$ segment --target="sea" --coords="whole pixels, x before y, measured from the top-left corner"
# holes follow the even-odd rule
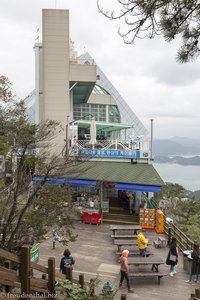
[[[153,165],[157,171],[164,182],[168,182],[175,183],[182,185],[185,189],[192,191],[200,190],[200,166],[181,165],[172,163],[171,164],[165,163],[153,163]]]

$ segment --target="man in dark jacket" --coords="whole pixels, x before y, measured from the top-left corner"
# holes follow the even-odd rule
[[[75,260],[71,255],[70,251],[67,249],[66,249],[63,254],[64,255],[61,260],[60,263],[60,272],[63,272],[61,273],[66,274],[66,269],[67,267],[71,267],[74,263],[75,265]]]

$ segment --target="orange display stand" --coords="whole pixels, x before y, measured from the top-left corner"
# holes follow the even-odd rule
[[[141,208],[140,211],[139,218],[140,222],[140,226],[143,228],[154,229],[155,225],[155,209]]]
[[[164,233],[164,215],[162,211],[160,210],[156,210],[155,223],[155,231],[158,233]]]

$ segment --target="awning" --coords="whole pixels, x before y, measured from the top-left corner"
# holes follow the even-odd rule
[[[110,132],[114,131],[118,131],[124,129],[132,128],[132,125],[128,125],[119,123],[110,123],[100,122],[96,121],[96,129],[97,131],[101,131],[101,130]],[[90,127],[91,121],[87,120],[77,120],[79,121],[75,121],[74,124],[78,124],[79,129],[80,128],[89,129]]]
[[[52,185],[65,185],[82,186],[89,186],[97,184],[95,180],[91,180],[75,179],[60,178],[54,177],[49,177],[48,179],[47,177],[46,183]],[[34,176],[36,177],[33,177],[32,181],[39,184],[40,183],[42,182],[43,178],[38,176]]]
[[[160,192],[161,186],[142,185],[131,184],[117,183],[115,185],[115,189],[120,190],[127,190],[131,191],[131,190],[135,191],[148,192]]]

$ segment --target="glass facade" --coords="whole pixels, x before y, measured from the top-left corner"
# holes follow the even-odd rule
[[[112,106],[108,106],[108,112],[109,122],[112,123],[120,123],[120,117],[119,112],[117,106],[111,105]]]
[[[120,123],[120,114],[118,109],[117,106],[113,105],[97,104],[74,104],[73,109],[73,119],[76,120],[91,120],[92,117],[94,117],[96,121],[105,122],[116,123]],[[108,112],[108,117],[107,114],[107,110]],[[108,106],[108,111],[107,109]]]
[[[109,105],[108,108],[108,113],[109,117],[108,122],[112,122],[126,124],[133,126],[134,130],[134,136],[138,136],[142,135],[147,136],[148,132],[147,130],[142,123],[119,93],[118,92],[97,64],[96,63],[97,73],[97,84],[96,82],[97,89],[101,88],[101,91],[103,91],[112,96],[117,105],[113,108],[113,107]],[[78,63],[79,61],[90,60],[93,58],[87,53],[84,54],[78,57]],[[133,134],[131,129],[127,129],[125,133],[121,135],[121,139],[123,135],[125,139],[128,136]],[[115,107],[119,110],[120,114],[119,113],[120,119],[119,121],[117,113],[115,113]],[[137,101],[137,99],[132,99],[133,103]]]

